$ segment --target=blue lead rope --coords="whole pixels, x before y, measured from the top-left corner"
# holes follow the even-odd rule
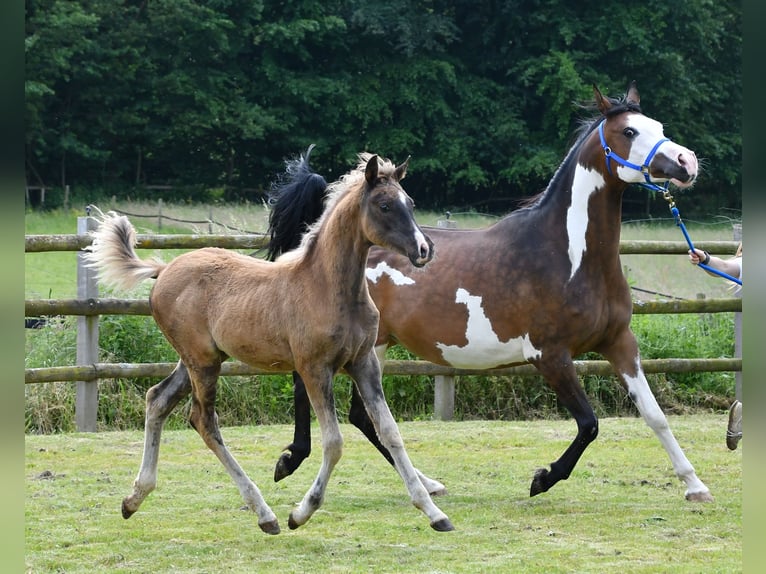
[[[685,238],[690,249],[693,251],[695,248],[682,220],[681,220],[679,211],[675,206],[671,206],[671,213],[673,214],[676,224],[681,230]],[[724,272],[707,265],[700,262],[698,266],[712,273],[725,278],[741,286],[743,281]]]

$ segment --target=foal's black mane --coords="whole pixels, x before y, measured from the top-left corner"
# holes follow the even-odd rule
[[[642,113],[639,103],[628,101],[624,95],[622,99],[608,98],[612,104],[605,114],[597,113],[595,104],[580,106],[590,112],[589,116],[579,121],[579,125],[575,131],[573,137],[574,142],[571,146],[566,156],[544,190],[521,201],[518,209],[528,209],[536,207],[543,203],[549,196],[548,190],[557,189],[563,176],[569,173],[577,151],[589,134],[595,130],[604,117],[609,118],[627,112]]]

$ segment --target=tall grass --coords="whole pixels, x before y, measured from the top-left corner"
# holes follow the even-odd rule
[[[541,377],[461,376],[456,381],[455,414],[457,419],[509,420],[569,417]],[[733,317],[732,313],[673,315],[634,315],[632,324],[644,359],[675,357],[725,357],[734,355]],[[293,420],[292,380],[289,375],[221,378],[217,407],[220,423],[225,426],[288,423]],[[711,296],[732,296],[724,281],[714,279],[689,265],[684,256],[641,256],[623,256],[623,264],[630,284],[650,287],[660,295],[634,292],[635,298],[661,298],[668,294],[694,298],[698,292]],[[175,362],[178,358],[150,317],[106,316],[100,319],[101,361],[106,362]],[[727,408],[734,395],[734,373],[651,374],[648,379],[662,407],[668,412],[718,411]],[[74,431],[74,387],[70,382],[26,385],[25,431],[32,434]],[[145,392],[157,379],[114,379],[100,382],[98,424],[103,429],[137,430],[142,427]],[[26,254],[26,297],[76,297],[75,253]],[[39,367],[75,364],[75,316],[55,319],[42,329],[27,330],[25,367]],[[433,417],[433,378],[386,376],[382,384],[392,411],[398,420],[427,420]],[[613,377],[585,376],[582,383],[599,417],[636,414],[632,403]],[[229,230],[240,229],[266,230],[265,207],[257,205],[214,206],[212,219],[228,222]],[[77,212],[59,210],[26,213],[27,234],[75,233]],[[639,222],[622,227],[625,238],[680,240],[680,232],[668,223]],[[712,224],[686,224],[697,239],[731,240],[730,222]],[[209,206],[165,206],[162,211],[179,219],[203,219],[211,215]],[[336,378],[335,393],[340,418],[346,421],[351,382],[343,376]],[[157,204],[125,202],[100,206],[103,210],[116,209],[132,213],[156,214]],[[461,229],[489,224],[497,218],[473,213],[451,215]],[[178,407],[167,422],[168,428],[187,428],[188,403]],[[162,233],[205,232],[200,226],[164,223]],[[157,218],[133,219],[142,232],[158,232]],[[417,215],[422,224],[434,225],[445,216],[436,212]],[[389,358],[415,358],[400,346],[389,349]],[[175,254],[157,250],[156,255],[169,260]],[[148,283],[139,295],[148,294]],[[602,358],[594,354],[581,358]]]

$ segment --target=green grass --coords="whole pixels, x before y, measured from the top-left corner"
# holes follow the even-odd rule
[[[140,462],[143,434],[138,431],[25,437],[25,558],[28,573],[255,572],[474,573],[478,572],[551,573],[726,573],[742,571],[742,461],[745,439],[737,451],[727,451],[724,442],[726,415],[669,416],[670,425],[689,459],[716,499],[713,503],[691,503],[684,500],[684,485],[673,474],[670,462],[652,431],[638,418],[613,418],[601,420],[601,431],[569,478],[542,495],[529,499],[528,490],[534,470],[559,457],[575,434],[573,421],[497,422],[409,422],[399,425],[414,465],[446,485],[450,494],[434,500],[455,524],[455,532],[438,533],[429,528],[427,518],[410,504],[402,481],[355,429],[343,424],[345,452],[330,481],[324,505],[306,525],[292,532],[287,527],[287,516],[314,479],[321,457],[320,444],[296,474],[277,484],[272,481],[273,466],[282,446],[291,440],[291,426],[224,427],[223,438],[274,509],[283,529],[277,537],[262,533],[220,463],[192,430],[167,431],[163,436],[157,488],[128,522],[120,516],[120,502],[129,492]]]

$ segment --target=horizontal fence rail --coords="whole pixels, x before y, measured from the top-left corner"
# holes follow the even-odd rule
[[[100,379],[153,377],[159,378],[168,376],[175,367],[177,363],[97,363],[90,365],[36,368],[25,369],[25,380],[26,384],[68,381],[94,381]],[[539,375],[537,369],[531,364],[495,369],[461,369],[435,364],[420,360],[386,360],[383,364],[383,375],[420,376],[462,376],[475,375],[498,376],[528,376]],[[641,360],[642,367],[646,373],[716,372],[731,371],[741,371],[741,359],[733,358],[697,359],[668,358]],[[222,364],[221,376],[247,376],[284,374],[290,371],[269,371],[255,368],[237,361],[227,361]],[[575,360],[574,364],[578,375],[588,375],[607,376],[615,374],[608,360]]]
[[[268,242],[267,234],[257,235],[196,234],[183,235],[137,234],[137,249],[194,249],[202,247],[218,247],[234,249],[259,249],[265,247]],[[26,235],[25,240],[25,252],[29,253],[63,251],[78,251],[90,245],[93,239],[87,235],[67,234],[56,235]],[[642,254],[682,254],[688,252],[688,244],[684,241],[621,240],[620,245],[620,253],[625,255]],[[723,254],[735,254],[738,245],[738,241],[695,241],[695,247],[714,253]]]
[[[98,363],[98,316],[103,315],[151,315],[148,299],[99,298],[92,272],[84,269],[80,260],[78,266],[78,299],[25,299],[25,317],[40,317],[67,315],[78,316],[78,365],[25,369],[25,384],[60,382],[76,382],[78,395],[76,404],[78,431],[94,431],[98,381],[102,379],[155,377],[162,378],[170,374],[177,363]],[[465,375],[510,376],[531,376],[540,374],[531,364],[488,370],[457,369],[420,360],[386,360],[382,366],[384,375],[431,376],[435,378],[434,415],[443,420],[452,419],[454,407],[454,377]],[[257,250],[265,248],[268,242],[267,234],[228,235],[206,234],[173,235],[139,234],[137,249],[195,249],[203,247],[218,247],[232,249]],[[633,314],[659,314],[741,312],[742,304],[741,297],[715,299],[688,299],[633,301]],[[653,359],[642,360],[642,368],[647,373],[715,372],[727,371],[741,374],[742,359],[738,357],[693,359],[683,358]],[[96,224],[92,218],[78,218],[78,234],[42,235],[26,235],[25,240],[25,253],[81,251],[92,243],[92,237],[86,233]],[[620,244],[620,254],[684,254],[689,246],[683,241],[622,240]],[[578,375],[614,376],[613,367],[606,360],[582,360],[574,362]],[[245,376],[279,374],[285,371],[263,371],[237,361],[227,361],[222,366],[221,374],[225,376]],[[739,241],[699,241],[695,247],[717,254],[735,254]]]
[[[67,315],[90,316],[111,314],[116,315],[151,315],[148,299],[119,299],[105,298],[103,299],[33,299],[25,301],[25,316],[30,317],[57,315]],[[714,299],[688,299],[645,301],[633,301],[633,314],[666,314],[699,313],[742,312],[742,298],[716,298]]]

